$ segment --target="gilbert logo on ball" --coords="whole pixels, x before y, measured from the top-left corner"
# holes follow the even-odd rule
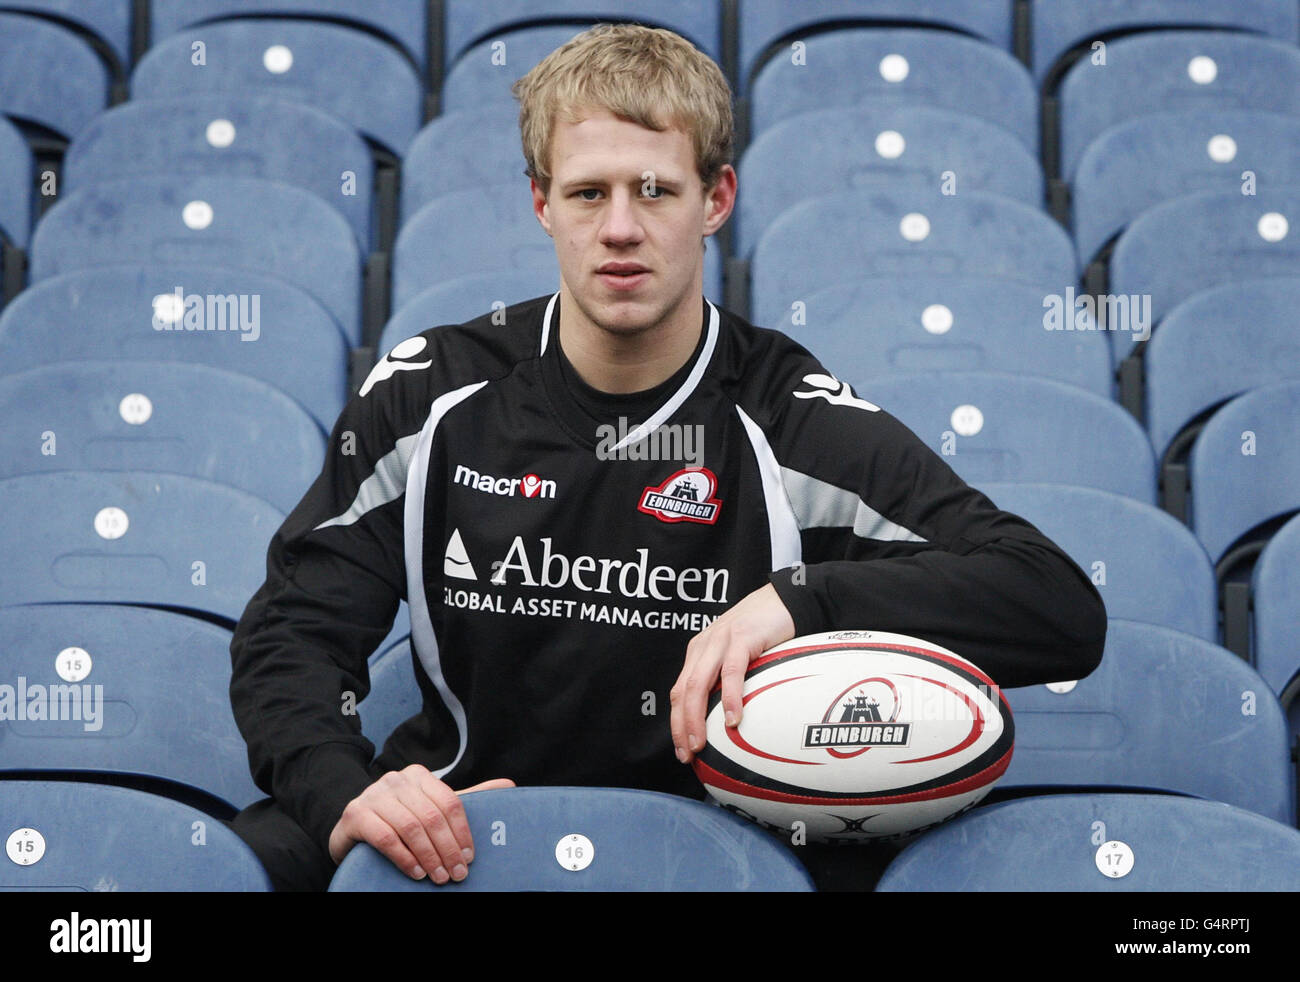
[[[719,689],[711,693],[707,723],[707,745],[695,759],[693,768],[711,796],[723,806],[774,831],[787,834],[801,821],[809,840],[837,842],[900,836],[935,825],[978,803],[1004,773],[1012,756],[1014,728],[1009,706],[994,682],[973,664],[943,647],[913,637],[872,631],[839,631],[797,638],[769,650],[749,666],[743,689],[744,710],[740,727],[725,728]]]

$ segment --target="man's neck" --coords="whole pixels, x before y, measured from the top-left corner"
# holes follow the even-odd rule
[[[668,318],[651,328],[629,335],[620,335],[592,324],[574,301],[567,302],[562,294],[560,306],[559,342],[566,358],[583,382],[599,391],[614,394],[638,392],[650,389],[672,377],[694,353],[703,327],[701,295],[681,304]]]

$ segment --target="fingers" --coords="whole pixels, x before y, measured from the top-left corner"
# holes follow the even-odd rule
[[[402,770],[386,773],[346,807],[330,838],[330,855],[338,863],[356,841],[366,841],[415,880],[427,875],[438,884],[464,879],[473,856],[473,841],[465,811],[458,794],[421,765],[412,765]],[[492,779],[464,791],[514,787],[514,782],[507,779]]]
[[[670,729],[676,754],[681,763],[689,763],[704,745],[706,738],[705,720],[709,693],[718,677],[725,650],[725,641],[717,634],[710,634],[707,629],[688,643],[686,661],[681,674],[670,692]]]

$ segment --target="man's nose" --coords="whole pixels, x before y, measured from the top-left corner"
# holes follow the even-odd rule
[[[612,193],[602,228],[602,240],[608,244],[625,243],[639,241],[643,233],[638,212],[636,199],[625,189],[619,188]]]

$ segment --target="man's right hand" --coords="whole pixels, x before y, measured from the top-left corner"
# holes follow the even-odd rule
[[[427,874],[438,884],[464,879],[473,856],[473,842],[463,806],[457,795],[480,790],[515,787],[510,779],[492,779],[456,793],[422,765],[412,764],[399,771],[389,771],[349,803],[329,836],[329,855],[337,865],[359,840],[369,843],[413,879],[421,879]]]

